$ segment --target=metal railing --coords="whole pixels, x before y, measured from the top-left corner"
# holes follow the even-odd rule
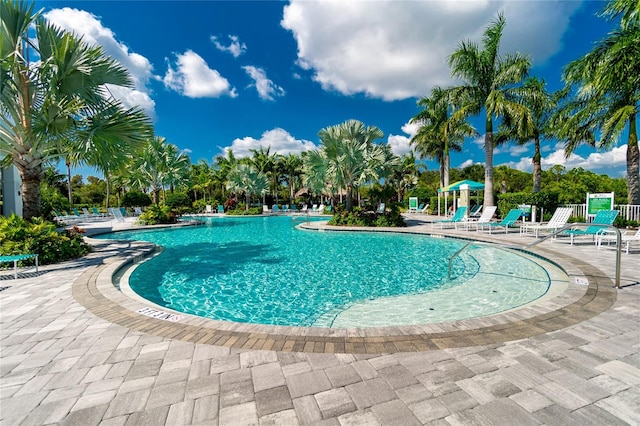
[[[614,210],[619,210],[621,218],[627,220],[632,220],[640,222],[640,205],[626,204],[620,204],[614,206]],[[586,204],[563,204],[558,207],[567,207],[572,208],[572,216],[577,217],[586,217]]]
[[[577,227],[585,227],[596,226],[615,230],[616,234],[616,252],[615,279],[614,288],[620,289],[621,269],[622,235],[619,228],[612,225],[585,223],[573,223],[566,225],[552,233],[539,238],[532,243],[524,246],[520,246],[505,244],[500,244],[503,246],[509,248],[521,250],[526,250],[550,238],[557,236],[567,230]],[[451,278],[453,259],[457,257],[472,244],[483,244],[483,242],[468,242],[451,256],[449,260],[449,278]],[[593,237],[597,237],[596,233]]]
[[[296,221],[306,221],[307,224],[311,223],[310,222],[310,216],[309,212],[305,212],[304,215],[296,216],[292,216],[292,222],[291,220],[292,226],[293,227],[295,227]]]

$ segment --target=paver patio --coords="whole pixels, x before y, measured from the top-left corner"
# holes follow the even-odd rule
[[[175,323],[135,313],[141,302],[124,295],[104,281],[125,259],[136,258],[152,248],[145,244],[101,241],[94,252],[84,259],[42,267],[38,273],[26,273],[16,280],[1,275],[0,314],[0,425],[62,424],[91,425],[200,424],[204,425],[261,424],[405,425],[416,424],[569,424],[592,425],[640,424],[640,271],[638,254],[622,255],[622,290],[613,290],[614,252],[589,245],[572,246],[550,240],[539,245],[539,252],[555,259],[571,273],[589,276],[589,287],[571,282],[563,303],[547,302],[537,314],[517,314],[494,321],[486,320],[386,330],[386,334],[360,331],[287,334],[286,328],[256,328],[239,324],[222,327],[216,322],[192,318]],[[533,238],[514,235],[490,236],[518,244],[533,242]],[[418,219],[410,221],[411,232],[433,231]],[[447,234],[468,236],[476,233],[444,229]]]

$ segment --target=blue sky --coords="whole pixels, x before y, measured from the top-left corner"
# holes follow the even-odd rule
[[[320,129],[354,118],[381,128],[397,155],[410,151],[409,140],[416,128],[407,123],[419,110],[415,102],[435,85],[453,85],[446,59],[461,39],[480,40],[483,31],[499,10],[504,12],[507,22],[501,47],[503,53],[518,51],[529,54],[534,64],[530,74],[546,79],[552,91],[561,87],[561,70],[567,63],[587,53],[614,25],[594,15],[605,5],[600,1],[327,1],[283,1],[43,1],[35,3],[53,23],[82,35],[88,42],[97,43],[129,69],[137,84],[134,90],[113,90],[128,106],[139,105],[153,117],[156,133],[189,154],[193,162],[203,159],[210,161],[230,147],[238,157],[249,155],[249,149],[271,146],[271,151],[286,154],[313,148],[319,143],[317,135]],[[555,164],[578,167],[613,176],[624,176],[626,141],[622,139],[615,148],[599,152],[583,147],[567,160],[558,141],[545,141],[543,151],[543,169]],[[496,149],[494,162],[531,172],[532,148],[507,145]],[[464,151],[452,155],[452,167],[484,162],[481,138],[464,142]],[[478,117],[470,120],[482,134],[484,121]],[[73,173],[96,174],[86,169],[76,169]],[[434,162],[426,161],[430,169],[438,169]]]

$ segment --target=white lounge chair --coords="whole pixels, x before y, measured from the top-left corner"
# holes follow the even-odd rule
[[[205,213],[207,214],[211,214],[213,213],[212,206],[210,205],[206,205],[205,208]]]
[[[424,207],[418,210],[418,213],[426,214],[428,211],[430,204],[428,204],[428,203],[424,205]]]
[[[617,247],[616,246],[617,240],[617,236],[614,230],[608,229],[603,231],[596,236],[597,244],[598,249],[600,249],[603,242],[606,242],[608,247],[612,241],[614,244],[613,248]],[[640,242],[640,228],[634,233],[630,233],[626,230],[622,232],[621,239],[621,243],[626,254],[629,254],[630,244],[635,241]]]
[[[497,210],[497,206],[488,206],[479,217],[475,218],[471,217],[466,220],[459,222],[455,223],[456,230],[458,229],[458,225],[463,226],[465,230],[469,230],[474,225],[477,231],[478,226],[482,226],[482,224],[491,222],[496,210]]]
[[[555,232],[567,224],[568,220],[572,213],[572,208],[568,207],[558,207],[551,218],[548,222],[532,223],[534,222],[526,222],[521,225],[520,232],[522,234],[532,233],[537,239],[541,230],[551,232]]]

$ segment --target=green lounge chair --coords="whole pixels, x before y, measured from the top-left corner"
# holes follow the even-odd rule
[[[564,234],[570,235],[570,244],[573,245],[576,236],[591,236],[594,243],[597,236],[606,230],[608,225],[613,225],[614,222],[619,213],[619,210],[601,210],[596,215],[591,223],[591,225],[585,229],[573,229],[565,231]]]
[[[478,225],[478,231],[483,231],[488,230],[490,235],[494,229],[498,229],[503,228],[507,234],[509,229],[515,225],[522,215],[523,211],[519,209],[511,209],[505,217],[499,222],[490,222],[482,223]]]
[[[463,221],[466,215],[468,209],[466,206],[462,206],[457,209],[452,217],[448,219],[439,220],[432,222],[432,227],[439,223],[441,229],[445,229],[443,228],[451,223],[454,227],[456,223]]]

